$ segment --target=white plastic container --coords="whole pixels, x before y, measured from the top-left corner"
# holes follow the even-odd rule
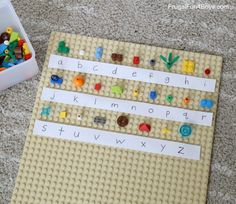
[[[19,33],[21,38],[26,40],[27,43],[32,54],[32,57],[24,62],[19,64],[0,72],[0,91],[3,90],[20,82],[30,78],[38,73],[38,66],[35,57],[35,52],[22,26],[18,17],[15,12],[14,8],[9,0],[0,0],[0,33],[4,32],[6,29],[6,27],[13,27],[14,31],[18,32]]]

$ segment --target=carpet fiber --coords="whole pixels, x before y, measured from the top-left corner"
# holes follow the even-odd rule
[[[236,90],[236,20],[235,16],[236,10],[236,5],[235,1],[222,0],[220,5],[226,5],[226,9],[216,9],[212,10],[200,9],[177,10],[171,5],[183,5],[183,3],[198,4],[193,0],[164,0],[160,2],[152,0],[106,0],[93,1],[87,0],[13,0],[12,2],[31,41],[36,51],[36,56],[40,69],[40,73],[35,77],[19,84],[0,93],[0,204],[5,204],[9,203],[13,189],[26,136],[28,125],[31,117],[34,101],[47,46],[47,42],[51,31],[58,31],[74,33],[90,36],[140,43],[185,50],[221,55],[224,61],[218,109],[210,179],[207,199],[209,204],[236,204],[236,198]],[[218,1],[209,1],[203,0],[202,3],[213,5],[219,5]],[[230,10],[227,6],[231,6]]]

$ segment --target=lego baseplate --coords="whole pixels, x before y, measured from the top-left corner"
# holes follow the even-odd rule
[[[220,81],[222,58],[218,56],[163,48],[145,45],[82,36],[78,35],[53,32],[50,37],[47,54],[25,145],[11,202],[13,204],[43,204],[47,203],[64,204],[92,203],[101,204],[201,204],[206,203],[206,198],[214,129]]]

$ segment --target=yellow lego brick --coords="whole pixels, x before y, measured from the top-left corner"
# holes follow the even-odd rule
[[[195,69],[195,62],[193,60],[189,60],[187,59],[186,61],[186,58],[183,62],[182,69],[183,72],[188,73],[192,73],[190,74],[194,73]]]
[[[162,134],[170,134],[171,132],[171,130],[167,128],[164,128],[161,130]]]
[[[27,43],[24,43],[23,45],[23,49],[24,55],[30,54],[30,50]]]
[[[59,116],[61,119],[65,119],[67,116],[67,112],[65,111],[61,111]]]
[[[177,63],[173,72],[181,74],[190,73],[194,76],[203,77],[204,67],[212,67],[212,72],[208,78],[216,79],[216,89],[214,93],[153,84],[94,75],[86,74],[86,82],[79,91],[85,94],[97,94],[101,96],[144,102],[150,102],[148,97],[150,90],[158,89],[158,100],[154,101],[155,104],[184,108],[183,101],[187,96],[189,102],[187,108],[194,110],[203,110],[199,105],[199,99],[204,98],[211,98],[217,102],[220,80],[222,58],[218,56],[196,53],[157,47],[83,36],[71,34],[53,32],[50,37],[48,49],[40,83],[26,141],[12,198],[11,204],[31,204],[52,203],[50,204],[67,203],[73,204],[82,203],[92,204],[96,203],[105,204],[154,204],[158,203],[169,204],[206,204],[206,199],[214,126],[210,127],[197,125],[193,125],[193,132],[190,138],[184,139],[179,136],[178,129],[182,123],[171,121],[149,118],[132,114],[128,115],[129,123],[125,128],[120,128],[117,124],[117,119],[122,113],[50,102],[51,111],[47,119],[41,115],[42,107],[49,106],[48,102],[40,100],[43,87],[60,89],[70,91],[78,91],[73,84],[73,79],[78,73],[66,70],[48,69],[48,62],[50,54],[57,54],[58,41],[65,40],[70,49],[69,57],[84,59],[94,61],[96,47],[101,46],[104,50],[101,62],[113,63],[111,53],[121,53],[124,57],[122,64],[130,66],[130,62],[137,53],[141,59],[138,67],[144,67],[151,70],[167,71],[165,65],[155,56],[166,55],[171,52],[183,59],[191,59],[192,63],[187,61],[186,67],[187,71],[183,70],[184,65]],[[115,148],[72,141],[37,136],[33,135],[34,122],[39,119],[65,124],[105,130],[116,132],[140,135],[137,128],[141,121],[149,122],[153,128],[149,134],[143,133],[142,136],[192,144],[201,146],[201,159],[197,161],[124,149]],[[60,73],[64,80],[61,86],[49,83],[51,75]],[[111,94],[111,87],[118,84],[122,84],[123,90],[122,94]],[[103,125],[94,124],[93,119],[96,115],[106,118],[107,122]],[[102,82],[102,88],[98,92],[94,90],[94,84]],[[172,95],[174,99],[170,104],[166,99],[166,95]],[[148,62],[155,57],[156,63],[153,67]],[[214,119],[216,112],[216,105],[211,109]],[[195,61],[198,65],[199,69],[195,69]],[[83,55],[78,52],[83,50]],[[138,89],[138,95],[134,90]]]

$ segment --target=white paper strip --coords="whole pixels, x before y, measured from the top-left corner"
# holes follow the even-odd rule
[[[99,75],[117,78],[124,79],[139,81],[169,86],[178,87],[197,90],[210,92],[214,92],[215,88],[216,80],[214,79],[210,79],[202,78],[191,76],[172,73],[146,69],[114,64],[104,63],[101,62],[84,60],[72,58],[55,55],[51,55],[49,61],[49,68],[54,68],[73,71],[76,71],[84,73]]]
[[[105,97],[75,92],[61,90],[49,88],[44,88],[41,96],[41,100],[49,101],[67,104],[100,109],[132,114],[144,116],[161,119],[182,122],[190,123],[207,126],[211,126],[212,122],[213,113],[207,112],[197,111],[178,108],[160,105],[157,105],[140,102],[131,101]]]
[[[112,147],[128,149],[146,152],[167,155],[179,157],[189,159],[196,160],[200,160],[200,146],[164,140],[156,139],[145,137],[118,133],[105,131],[77,126],[73,126],[55,123],[44,121],[36,120],[33,132],[34,135],[36,135],[54,138],[69,140],[84,142],[103,145]]]

